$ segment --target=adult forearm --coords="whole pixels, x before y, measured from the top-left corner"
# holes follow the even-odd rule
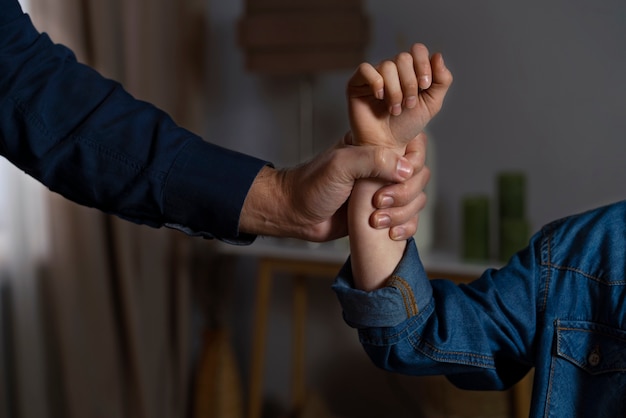
[[[266,166],[258,174],[249,190],[242,208],[239,227],[241,231],[249,234],[271,236],[295,236],[296,232],[288,232],[296,226],[291,224],[289,214],[291,206],[286,195],[287,188],[285,184],[286,172]]]
[[[105,78],[89,67],[78,63],[70,50],[54,43],[45,35],[39,34],[26,15],[21,15],[0,25],[0,154],[51,189],[80,204],[97,208],[135,222],[157,227],[164,225],[175,227],[191,233],[231,240],[250,242],[251,237],[239,237],[239,216],[246,194],[258,172],[266,162],[207,143],[196,135],[176,125],[166,113],[147,103],[133,98],[119,83]]]
[[[19,0],[0,0],[0,11],[3,13],[0,13],[0,25],[4,24],[5,22],[9,22],[17,18],[22,14],[22,10],[18,1]]]

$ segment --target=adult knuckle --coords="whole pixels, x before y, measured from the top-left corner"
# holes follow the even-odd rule
[[[385,149],[380,147],[376,147],[375,149],[374,147],[373,158],[374,164],[381,172],[385,168],[388,162],[388,157],[387,153]]]

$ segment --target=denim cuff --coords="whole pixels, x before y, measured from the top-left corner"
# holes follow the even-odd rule
[[[432,298],[432,289],[421,261],[413,238],[408,240],[403,257],[384,287],[370,292],[359,290],[354,288],[350,258],[345,263],[332,286],[342,306],[344,319],[353,328],[392,327],[420,313]]]

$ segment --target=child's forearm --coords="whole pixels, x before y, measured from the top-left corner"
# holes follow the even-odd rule
[[[429,57],[428,49],[423,44],[414,44],[409,52],[398,54],[394,60],[386,60],[375,67],[367,63],[361,64],[348,83],[347,93],[352,145],[373,145],[394,148],[403,148],[420,134],[428,123],[440,110],[446,93],[452,81],[452,76],[445,66],[440,53]],[[348,206],[348,224],[350,239],[352,274],[355,287],[368,291],[383,287],[402,258],[406,245],[406,241],[394,241],[390,239],[388,230],[377,230],[370,228],[368,219],[373,210],[372,197],[382,185],[374,180],[364,179],[356,182]]]
[[[383,186],[380,180],[373,179],[363,179],[356,182],[349,200],[348,209],[348,223],[350,239],[351,262],[355,287],[362,290],[369,291],[382,287],[393,272],[402,257],[407,241],[394,241],[389,238],[389,232],[386,228],[382,230],[372,228],[369,224],[368,219],[373,210],[372,199],[375,192]]]

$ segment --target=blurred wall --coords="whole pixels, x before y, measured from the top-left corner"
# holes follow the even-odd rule
[[[626,3],[615,0],[559,0],[548,2],[503,2],[495,0],[418,2],[409,0],[370,1],[366,3],[372,26],[368,60],[374,62],[393,55],[417,41],[426,43],[433,51],[442,51],[456,79],[442,112],[430,126],[431,137],[436,141],[437,210],[435,247],[455,252],[459,238],[459,200],[463,194],[473,192],[494,193],[494,176],[499,170],[520,169],[528,173],[528,214],[534,230],[552,219],[622,198],[622,178],[626,172],[622,159],[626,152],[626,119],[621,114],[626,107],[626,83],[622,80],[626,70]],[[207,116],[208,140],[269,159],[279,165],[290,164],[297,160],[298,114],[298,79],[273,79],[244,72],[241,52],[236,43],[235,23],[242,11],[243,2],[212,2],[209,60],[209,97],[211,106]],[[351,71],[319,75],[314,81],[315,118],[314,133],[319,149],[339,138],[347,128],[343,87]]]
[[[623,198],[626,167],[622,160],[626,154],[626,119],[622,114],[626,108],[626,46],[626,2],[615,0],[570,0],[507,2],[495,0],[418,2],[414,0],[367,1],[372,26],[369,59],[374,62],[393,55],[417,41],[424,42],[434,51],[441,51],[456,79],[442,112],[430,126],[431,139],[436,142],[437,211],[435,248],[457,252],[459,238],[459,201],[464,194],[476,192],[495,193],[494,177],[502,169],[521,169],[528,174],[528,215],[534,230],[553,219]],[[271,79],[244,72],[241,52],[236,43],[235,26],[244,2],[212,2],[210,8],[210,47],[207,51],[210,107],[206,117],[208,140],[271,160],[279,166],[297,162],[298,112],[298,79]],[[313,283],[310,306],[312,344],[309,357],[318,382],[329,381],[323,374],[336,369],[338,362],[349,366],[350,373],[360,373],[380,380],[354,379],[336,390],[354,398],[353,407],[373,387],[385,385],[359,348],[355,333],[342,323],[340,311],[326,279]],[[320,149],[339,138],[347,128],[344,93],[348,72],[319,75],[314,81],[315,118],[314,135]],[[289,334],[288,280],[278,281],[273,312],[276,326],[271,335],[268,392],[279,397],[288,395],[288,354]],[[245,260],[234,270],[232,285],[241,296],[232,308],[235,344],[245,372],[249,355],[249,318],[254,288],[255,265]],[[370,416],[376,416],[376,407],[370,404]],[[350,385],[358,385],[360,390],[350,391]],[[388,402],[398,404],[397,398]]]
[[[378,34],[372,46],[373,55],[383,54],[398,34],[407,39],[424,41],[434,49],[443,51],[455,76],[455,82],[444,109],[432,126],[438,145],[438,183],[439,201],[437,226],[438,245],[447,249],[454,249],[459,239],[459,199],[463,193],[475,191],[493,192],[494,174],[502,169],[521,169],[528,173],[528,214],[534,230],[553,219],[623,198],[622,183],[626,170],[622,161],[626,151],[624,136],[626,120],[621,114],[626,107],[626,84],[622,78],[626,68],[626,24],[626,3],[612,0],[597,1],[507,2],[490,1],[466,2],[438,1],[411,8],[411,1],[389,1],[384,9],[378,5],[375,19]],[[384,31],[386,25],[395,30]]]

